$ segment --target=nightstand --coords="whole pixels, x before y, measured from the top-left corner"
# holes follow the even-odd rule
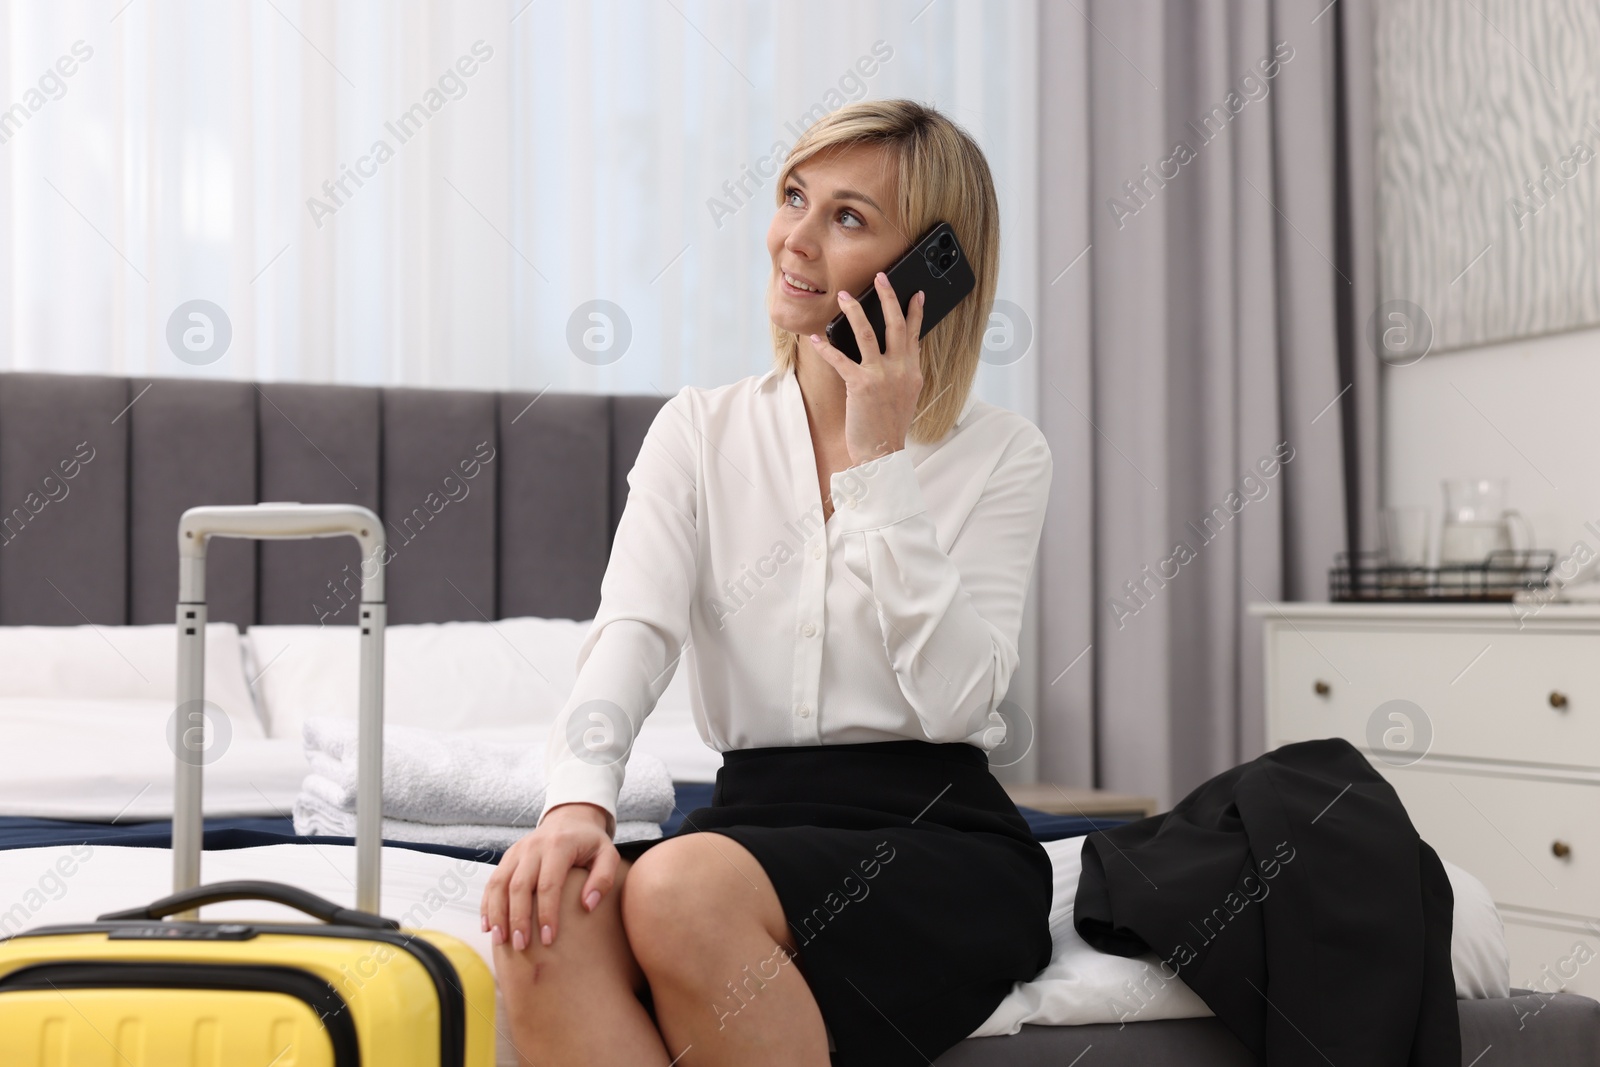
[[[1600,607],[1589,605],[1284,603],[1249,605],[1264,624],[1267,747],[1335,735],[1358,747],[1395,788],[1418,832],[1440,855],[1475,875],[1488,886],[1505,922],[1513,986],[1600,996]]]
[[[1051,814],[1140,819],[1156,813],[1156,803],[1154,798],[1042,783],[1005,784],[1006,791],[1015,805]]]

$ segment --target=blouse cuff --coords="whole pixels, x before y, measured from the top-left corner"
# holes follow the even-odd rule
[[[606,770],[574,761],[569,761],[557,765],[551,773],[547,784],[545,806],[538,819],[541,824],[546,814],[561,804],[580,802],[593,804],[605,810],[614,828],[617,789],[611,774]]]
[[[860,532],[894,524],[925,511],[925,504],[913,464],[907,451],[903,448],[886,455],[833,474],[830,480],[830,492],[835,508],[833,520],[840,529],[847,532]]]

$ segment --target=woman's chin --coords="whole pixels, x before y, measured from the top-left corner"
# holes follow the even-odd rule
[[[811,322],[801,316],[782,308],[769,312],[770,321],[777,327],[804,338],[813,333],[822,333],[826,323],[819,325]]]

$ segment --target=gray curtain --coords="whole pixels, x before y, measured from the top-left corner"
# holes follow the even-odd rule
[[[1165,807],[1198,783],[1264,750],[1262,626],[1245,612],[1250,602],[1324,599],[1336,550],[1372,547],[1378,496],[1377,358],[1363,336],[1373,294],[1371,16],[1368,0],[1046,0],[1041,4],[1041,423],[1054,451],[1055,472],[1040,561],[1039,778],[1153,795]]]

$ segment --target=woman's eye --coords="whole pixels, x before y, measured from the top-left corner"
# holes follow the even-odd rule
[[[856,225],[848,228],[859,228],[864,225],[864,220],[851,209],[843,209],[839,215],[840,219],[850,218],[854,220]],[[800,195],[800,189],[792,186],[785,189],[785,201],[790,206],[795,206],[793,202],[794,198]]]

